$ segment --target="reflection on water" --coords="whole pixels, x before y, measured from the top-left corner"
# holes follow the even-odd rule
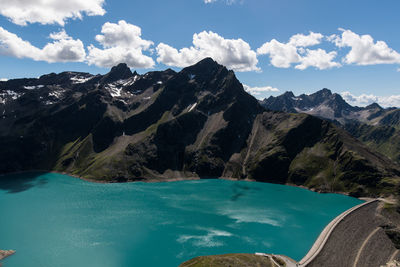
[[[8,192],[9,193],[17,193],[22,192],[28,190],[33,187],[38,186],[42,186],[47,183],[47,179],[45,178],[44,173],[37,172],[37,173],[33,172],[31,173],[22,173],[11,175],[12,176],[6,175],[0,175],[0,190],[4,190]]]
[[[260,190],[255,187],[251,187],[244,184],[234,183],[231,186],[232,191],[232,195],[230,199],[232,201],[236,201],[241,197],[245,195],[250,192],[247,191],[256,190]]]

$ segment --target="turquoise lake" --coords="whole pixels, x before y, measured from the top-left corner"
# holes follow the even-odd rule
[[[321,231],[331,220],[345,210],[362,202],[358,199],[336,194],[321,194],[295,187],[265,183],[221,180],[205,180],[151,183],[98,184],[54,173],[32,173],[0,177],[0,249],[15,249],[17,253],[3,261],[4,267],[62,267],[66,266],[105,267],[159,266],[174,267],[194,256],[240,252],[245,253],[263,252],[287,255],[298,261],[306,254]]]

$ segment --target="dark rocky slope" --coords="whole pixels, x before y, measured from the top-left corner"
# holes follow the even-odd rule
[[[293,183],[324,191],[349,192],[355,195],[381,195],[394,193],[398,188],[400,169],[387,158],[371,151],[343,130],[331,123],[305,114],[292,114],[265,110],[256,99],[246,93],[232,71],[208,58],[177,73],[171,70],[152,72],[142,75],[132,72],[123,64],[116,66],[108,74],[95,76],[85,73],[67,72],[42,76],[38,79],[23,79],[0,82],[0,110],[3,114],[0,124],[0,173],[37,169],[60,171],[93,180],[118,181],[153,180],[225,177],[279,183]]]
[[[339,94],[333,93],[327,89],[323,89],[313,94],[296,96],[292,92],[288,92],[276,97],[272,96],[260,102],[266,109],[296,113],[304,113],[319,117],[331,121],[345,129],[352,135],[357,138],[372,149],[381,153],[400,164],[400,109],[394,108],[388,108],[384,109],[375,103],[365,107],[355,107],[348,104],[344,100]]]
[[[385,155],[396,162],[396,163],[400,164],[400,120],[399,122],[400,109],[390,109],[385,112],[382,112],[382,115],[374,119],[373,123],[367,122],[354,122],[345,124],[344,127],[349,133],[367,145],[371,148]]]

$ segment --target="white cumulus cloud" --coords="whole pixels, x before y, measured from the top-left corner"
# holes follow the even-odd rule
[[[120,20],[117,24],[108,22],[103,25],[100,35],[96,35],[95,39],[102,45],[102,48],[98,48],[93,45],[88,46],[88,52],[87,61],[89,65],[95,65],[101,67],[111,67],[123,62],[132,68],[153,68],[155,63],[151,57],[143,54],[143,51],[149,51],[154,42],[142,39],[141,36],[141,28],[135,25],[130,24],[123,20]]]
[[[80,62],[84,60],[86,53],[84,49],[84,46],[81,40],[75,40],[71,37],[66,34],[64,30],[62,32],[50,34],[50,38],[54,39],[54,42],[46,44],[42,51],[42,60],[49,62],[72,62],[70,61]]]
[[[70,18],[73,19],[82,19],[83,15],[85,14],[89,16],[104,15],[105,11],[103,8],[104,0],[47,0],[0,0],[0,14],[10,19],[14,23],[20,25],[25,25],[28,23],[55,24],[64,25],[66,20]]]
[[[228,5],[230,5],[235,3],[237,1],[235,0],[222,0]],[[208,4],[216,2],[218,0],[203,0],[204,2],[204,3]]]
[[[309,35],[299,34],[293,35],[287,43],[280,42],[275,39],[265,43],[259,48],[257,50],[257,55],[269,55],[271,64],[276,67],[281,68],[288,68],[292,66],[292,64],[299,63],[295,68],[303,70],[309,67],[314,67],[318,69],[324,69],[342,66],[338,63],[333,61],[337,54],[335,51],[329,52],[319,48],[320,49],[313,50],[304,48],[320,44],[324,36],[319,33],[309,32]]]
[[[258,62],[256,52],[252,50],[248,43],[241,39],[226,39],[216,33],[209,31],[204,31],[193,35],[193,46],[187,48],[183,48],[179,50],[161,42],[156,49],[158,57],[157,58],[157,62],[162,63],[169,66],[184,67],[191,65],[207,57],[211,57],[215,60],[231,69],[238,71],[257,71],[261,70],[257,66]]]
[[[3,82],[8,81],[8,79],[6,78],[0,78],[0,81]]]
[[[34,59],[39,61],[38,57],[41,52],[39,48],[35,47],[28,42],[22,39],[15,34],[8,31],[1,27],[0,28],[0,54],[8,56],[13,56],[18,58],[22,58],[26,57]]]
[[[333,61],[337,54],[337,52],[335,51],[327,52],[324,50],[319,48],[319,49],[314,50],[306,49],[305,52],[305,56],[302,57],[300,61],[301,63],[295,66],[296,70],[297,69],[303,70],[309,67],[314,67],[318,69],[322,70],[335,67],[340,67],[341,65],[340,63],[336,62]]]
[[[271,86],[253,87],[249,86],[245,84],[243,84],[245,91],[253,95],[259,95],[263,93],[272,92],[279,92],[279,89]]]
[[[0,54],[20,58],[29,58],[38,61],[45,61],[50,63],[57,62],[80,62],[84,61],[86,55],[82,41],[78,39],[76,40],[67,35],[64,30],[60,32],[50,34],[49,38],[53,39],[53,42],[47,44],[42,48],[35,47],[30,43],[22,39],[15,34],[8,31],[1,27],[0,28]]]
[[[304,47],[313,46],[321,43],[321,41],[324,36],[320,33],[315,33],[310,31],[308,35],[300,34],[296,34],[291,37],[289,41],[289,45],[290,44],[297,47]]]
[[[142,49],[147,50],[154,43],[151,41],[141,39],[141,28],[135,25],[130,24],[123,20],[119,20],[118,24],[107,22],[102,26],[101,35],[96,35],[96,40],[100,43],[106,48],[113,47],[129,47]]]
[[[344,57],[343,62],[347,64],[367,65],[384,64],[391,64],[400,63],[400,54],[391,48],[383,41],[376,41],[369,35],[359,35],[355,33],[350,30],[339,29],[343,33],[340,35],[332,35],[327,39],[329,40],[339,47],[350,47],[351,49],[349,53]]]
[[[344,100],[347,102],[352,105],[361,106],[365,106],[369,105],[373,103],[377,103],[382,106],[385,107],[400,107],[400,95],[382,96],[378,96],[371,94],[362,94],[358,96],[354,95],[347,91],[345,92],[340,93]]]
[[[271,64],[276,67],[281,68],[289,68],[292,63],[296,63],[300,62],[300,55],[298,54],[297,47],[289,43],[282,43],[276,40],[277,39],[273,39],[269,42],[264,43],[261,47],[257,49],[257,54],[262,55],[269,54]]]

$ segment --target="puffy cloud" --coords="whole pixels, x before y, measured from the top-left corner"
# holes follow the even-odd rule
[[[162,63],[169,66],[184,67],[195,63],[206,57],[211,57],[215,60],[231,69],[238,71],[257,71],[261,70],[257,66],[258,62],[256,52],[252,50],[248,43],[241,39],[225,39],[216,33],[204,31],[193,35],[193,47],[179,49],[179,51],[175,48],[163,43],[159,44],[156,49],[158,57],[157,58],[157,62]]]
[[[56,41],[46,44],[42,51],[42,56],[41,60],[49,62],[69,62],[73,61],[78,62],[84,61],[86,54],[83,44],[81,40],[75,40],[66,34],[64,30],[62,32],[50,34],[50,38]]]
[[[0,28],[0,54],[21,58],[30,58],[37,61],[46,61],[51,63],[56,62],[79,62],[84,61],[86,55],[82,41],[78,39],[74,40],[63,31],[56,33],[52,33],[49,37],[54,40],[52,43],[48,43],[41,49],[34,46],[27,41],[23,40],[15,34],[8,31],[1,27]]]
[[[252,87],[245,84],[243,84],[245,91],[253,95],[259,95],[263,93],[272,92],[279,92],[279,89],[270,86],[256,87]]]
[[[158,57],[157,58],[157,62],[170,66],[185,67],[193,64],[205,57],[200,55],[201,53],[200,49],[197,49],[193,47],[187,48],[183,48],[179,50],[161,42],[156,49]]]
[[[377,103],[382,106],[385,107],[400,107],[400,95],[384,96],[378,96],[371,94],[370,95],[366,94],[362,94],[358,96],[356,96],[347,91],[345,92],[340,93],[344,100],[353,105],[360,106],[365,106],[369,105],[373,103]]]
[[[336,57],[337,53],[333,51],[329,53],[322,49],[311,50],[309,49],[305,49],[305,47],[313,46],[321,43],[324,36],[319,33],[309,32],[309,35],[297,34],[292,36],[287,43],[282,43],[274,39],[268,42],[264,43],[261,47],[257,49],[257,54],[262,55],[269,55],[271,64],[276,67],[281,68],[289,68],[295,63],[300,63],[294,68],[303,70],[312,66],[320,69],[324,69],[341,66],[339,63],[331,61]]]
[[[292,63],[296,63],[300,62],[301,57],[298,53],[297,47],[292,44],[288,43],[282,43],[274,39],[269,42],[264,43],[261,47],[257,49],[257,54],[262,55],[269,54],[271,64],[276,67],[281,68],[289,68]]]
[[[90,45],[88,48],[88,52],[87,61],[89,65],[95,65],[101,67],[111,67],[116,65],[119,63],[125,63],[131,68],[152,68],[154,65],[154,61],[151,57],[144,55],[140,49],[129,49],[122,47],[114,47],[106,49],[100,49]]]
[[[87,62],[91,65],[93,64],[102,67],[111,67],[125,61],[130,68],[152,68],[155,63],[152,58],[143,54],[143,51],[148,51],[153,44],[152,41],[145,40],[141,38],[141,28],[135,25],[130,24],[123,20],[120,20],[117,24],[108,22],[103,25],[100,35],[96,35],[95,39],[102,45],[102,49],[98,48],[93,45],[88,46],[88,51]]]
[[[236,2],[236,0],[224,0],[224,2],[228,5],[230,5]],[[203,0],[204,2],[204,3],[208,4],[216,2],[218,0]]]
[[[78,18],[82,20],[83,14],[91,16],[100,15],[104,15],[105,11],[103,8],[104,0],[61,0],[63,1],[55,0],[9,0],[0,0],[0,14],[10,19],[14,23],[20,25],[25,25],[28,23],[55,24],[64,25],[66,20],[70,18],[74,19]]]
[[[8,31],[1,27],[0,28],[0,54],[8,56],[13,56],[18,58],[22,58],[26,57],[34,59],[39,61],[38,57],[41,52],[40,48],[35,47],[28,42],[23,40],[15,34]]]
[[[351,47],[350,52],[344,57],[343,62],[347,64],[367,65],[382,64],[389,64],[400,63],[400,54],[388,46],[384,41],[380,41],[374,42],[374,39],[369,35],[359,35],[355,33],[350,30],[338,29],[342,31],[341,36],[337,35],[332,35],[328,37],[328,40],[334,43],[339,47]]]
[[[306,49],[305,52],[305,56],[303,56],[300,61],[302,63],[295,66],[296,70],[297,69],[303,70],[309,67],[314,67],[321,70],[330,68],[335,67],[340,67],[341,65],[340,63],[336,62],[333,61],[337,54],[337,52],[333,51],[332,51],[328,53],[324,50],[322,49],[318,49],[314,50]]]
[[[297,34],[292,36],[289,41],[289,45],[290,44],[297,47],[304,47],[313,46],[321,43],[322,38],[324,37],[323,35],[319,33],[315,33],[310,31],[308,35],[301,34]]]
[[[152,41],[144,40],[141,37],[141,28],[135,25],[130,24],[123,20],[119,20],[118,24],[107,22],[103,25],[101,31],[102,35],[96,35],[96,40],[106,48],[113,47],[131,47],[131,48],[147,50],[150,46],[154,44]]]
[[[8,81],[8,79],[6,78],[0,78],[0,81],[3,82]]]

